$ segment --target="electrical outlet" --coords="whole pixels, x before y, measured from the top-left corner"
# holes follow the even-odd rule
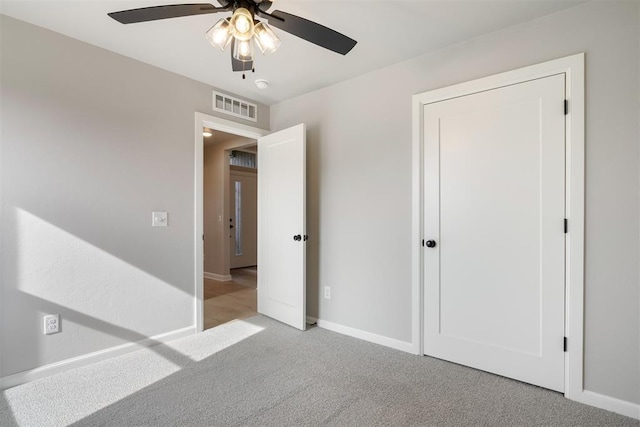
[[[53,315],[48,315],[44,316],[44,334],[47,335],[54,334],[60,332],[60,318],[58,314]]]
[[[168,216],[167,212],[152,212],[152,226],[155,227],[167,227],[168,225]]]
[[[324,289],[324,298],[327,299],[331,299],[331,288],[329,286],[325,286]]]

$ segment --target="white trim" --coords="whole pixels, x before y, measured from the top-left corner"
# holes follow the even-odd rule
[[[4,389],[12,387],[28,382],[101,361],[135,351],[145,347],[150,347],[194,334],[196,331],[195,325],[161,334],[140,340],[141,341],[127,343],[91,353],[53,363],[0,378],[0,389]]]
[[[203,275],[204,278],[223,282],[232,281],[232,276],[230,275],[224,275],[213,273],[208,272],[204,272]]]
[[[388,347],[408,353],[414,353],[413,348],[413,343],[402,341],[354,328],[342,325],[319,319],[317,319],[317,326],[321,328],[325,329],[345,335]]]
[[[569,102],[569,113],[566,117],[566,165],[567,169],[566,214],[569,221],[569,232],[566,238],[566,283],[565,330],[569,341],[565,361],[565,397],[579,401],[583,398],[584,310],[584,193],[585,170],[584,111],[585,107],[584,52],[551,61],[419,94],[413,96],[413,132],[412,219],[412,327],[412,350],[423,355],[423,323],[421,319],[424,314],[422,274],[422,252],[421,241],[423,237],[422,211],[423,173],[422,167],[423,145],[422,125],[424,105],[435,102],[558,74],[566,74],[566,98]]]
[[[194,312],[196,331],[201,333],[204,329],[203,286],[204,271],[203,252],[203,242],[202,237],[204,232],[203,215],[203,165],[204,143],[202,132],[204,127],[219,131],[255,139],[268,134],[267,130],[242,124],[202,113],[196,111],[195,116],[194,139],[195,148],[194,205],[195,210],[194,217],[195,226],[194,243],[194,285],[195,291],[194,306]]]
[[[629,417],[640,420],[640,404],[633,403],[597,393],[585,390],[581,394],[580,398],[575,400],[585,404],[589,405],[613,412]]]
[[[424,355],[423,336],[423,289],[422,285],[423,269],[421,245],[423,225],[422,198],[423,169],[422,164],[424,146],[423,142],[422,107],[414,94],[412,113],[413,133],[412,156],[412,234],[411,241],[412,255],[411,259],[412,297],[412,353],[419,355]]]

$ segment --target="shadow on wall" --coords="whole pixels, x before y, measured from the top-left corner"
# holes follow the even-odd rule
[[[165,280],[152,273],[163,273],[169,263],[157,262],[157,267],[146,266],[150,272],[136,266],[23,209],[15,208],[5,215],[4,242],[5,246],[4,263],[3,307],[5,324],[12,327],[3,329],[2,346],[13,350],[3,353],[3,376],[7,376],[48,364],[129,342],[147,340],[152,336],[193,325],[193,283],[189,283],[190,293],[181,284]],[[60,314],[62,333],[46,336],[42,333],[42,318],[43,314]],[[177,354],[167,353],[163,356],[180,366],[188,362]],[[119,236],[123,245],[134,240],[125,236]],[[78,224],[80,233],[89,222],[89,218],[82,224]],[[101,228],[105,224],[92,223],[90,228]],[[108,230],[100,231],[107,239]]]
[[[43,299],[33,295],[22,293],[22,298],[27,299],[30,306],[36,308],[38,311],[46,313],[65,313],[64,319],[66,324],[70,323],[121,339],[127,342],[138,342],[144,340],[151,346],[150,349],[155,352],[163,358],[180,367],[186,366],[192,360],[166,346],[161,345],[160,341],[151,339],[147,336],[130,329],[125,328],[112,323],[106,322],[97,318]]]

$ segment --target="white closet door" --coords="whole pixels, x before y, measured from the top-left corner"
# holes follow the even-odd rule
[[[564,73],[554,76],[429,104],[424,107],[425,239],[436,244],[432,247],[424,247],[425,325],[425,354],[495,373],[558,391],[564,391],[564,279],[565,156]]]

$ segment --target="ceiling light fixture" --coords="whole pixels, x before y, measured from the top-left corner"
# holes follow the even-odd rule
[[[237,59],[238,61],[247,62],[253,61],[253,50],[251,40],[236,40],[233,47],[233,58]]]
[[[280,47],[281,41],[269,26],[263,22],[259,22],[254,28],[255,38],[256,44],[262,52],[264,54],[270,54],[274,52]]]
[[[221,19],[212,27],[206,32],[206,37],[210,44],[224,51],[231,41],[232,35],[230,29],[230,25],[228,17],[227,19]]]
[[[205,137],[210,137],[214,134],[210,131],[208,130],[204,130],[206,131],[203,131],[202,135]]]
[[[210,44],[224,51],[229,44],[232,44],[232,58],[244,64],[239,66],[242,71],[249,70],[254,71],[253,64],[254,57],[253,52],[252,40],[254,40],[261,52],[265,55],[271,54],[277,50],[282,43],[275,33],[266,23],[255,20],[254,15],[251,11],[244,7],[237,7],[230,18],[220,20],[206,32],[206,37]]]
[[[230,20],[231,31],[234,37],[238,40],[244,41],[249,40],[253,37],[254,31],[254,26],[253,17],[251,13],[246,8],[240,7],[235,10]]]

